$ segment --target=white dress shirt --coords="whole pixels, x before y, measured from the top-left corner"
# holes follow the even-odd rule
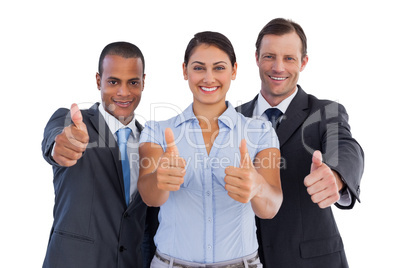
[[[280,103],[277,106],[273,107],[266,101],[260,92],[258,96],[257,104],[254,109],[253,114],[253,118],[257,119],[261,119],[267,121],[269,121],[267,116],[265,113],[266,110],[270,108],[278,108],[284,115],[286,111],[291,102],[297,93],[298,92],[298,88],[296,88],[296,91],[291,95]]]
[[[137,184],[139,172],[139,157],[138,148],[140,135],[140,131],[138,129],[135,124],[135,118],[126,126],[122,124],[122,123],[113,116],[107,112],[105,110],[102,104],[99,104],[99,110],[100,114],[105,118],[106,123],[110,130],[114,135],[115,140],[117,141],[117,135],[116,133],[119,129],[128,127],[132,130],[128,139],[127,146],[127,152],[130,164],[130,202],[132,201],[134,193],[136,193],[137,189]]]

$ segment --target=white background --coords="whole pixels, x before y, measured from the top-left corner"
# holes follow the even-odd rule
[[[186,45],[196,32],[207,30],[219,31],[227,36],[233,43],[238,58],[238,75],[226,97],[234,106],[250,100],[258,93],[260,84],[254,57],[255,41],[259,31],[268,21],[276,17],[290,18],[302,25],[308,38],[309,62],[298,83],[308,92],[318,97],[338,101],[347,107],[353,135],[363,147],[366,157],[366,167],[361,186],[361,200],[352,211],[343,211],[333,208],[343,238],[350,267],[401,267],[401,216],[400,199],[401,177],[398,166],[401,149],[399,128],[401,114],[399,100],[402,45],[401,31],[402,21],[397,1],[283,1],[175,1],[23,1],[3,1],[0,5],[0,40],[1,130],[1,168],[0,193],[1,218],[0,239],[1,247],[0,267],[41,267],[45,253],[52,221],[52,212],[54,199],[51,166],[44,161],[41,154],[41,144],[44,127],[53,112],[60,107],[69,107],[73,101],[82,105],[99,101],[100,97],[95,81],[99,54],[106,44],[116,41],[128,41],[138,45],[144,54],[146,63],[146,82],[143,98],[137,111],[137,119],[143,122],[153,116],[158,120],[175,115],[175,109],[184,109],[193,101],[187,83],[183,79],[181,66]],[[158,109],[159,103],[169,103],[170,109]]]

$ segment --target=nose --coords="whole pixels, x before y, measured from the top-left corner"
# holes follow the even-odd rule
[[[212,70],[207,70],[205,73],[205,75],[203,81],[205,83],[210,84],[214,82],[215,82],[215,80],[214,76],[212,72]]]
[[[276,59],[274,62],[272,67],[273,71],[274,71],[279,73],[284,71],[285,70],[284,65],[284,63],[282,59]]]
[[[128,85],[124,84],[121,84],[121,85],[118,90],[117,93],[117,95],[122,96],[129,96],[130,94],[131,93],[129,88]]]

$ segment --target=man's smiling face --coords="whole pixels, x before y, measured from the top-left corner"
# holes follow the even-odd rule
[[[294,32],[282,35],[265,35],[262,40],[259,53],[256,53],[256,61],[259,68],[261,83],[261,92],[264,97],[271,105],[275,106],[290,95],[296,90],[299,74],[305,67],[308,61],[308,57],[306,56],[302,59],[301,49],[302,45],[300,37]]]
[[[115,55],[106,55],[103,61],[103,71],[102,75],[98,74],[96,76],[98,88],[101,92],[102,103],[105,110],[116,118],[126,126],[133,118],[134,112],[141,99],[142,92],[144,88],[144,82],[145,76],[143,73],[143,65],[140,58],[126,58]]]

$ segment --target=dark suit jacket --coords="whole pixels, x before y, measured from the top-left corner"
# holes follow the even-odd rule
[[[73,166],[68,168],[59,166],[51,157],[51,152],[56,136],[62,132],[63,128],[72,123],[68,109],[60,109],[55,112],[49,121],[45,129],[42,145],[43,156],[53,166],[55,198],[54,213],[54,219],[43,267],[56,268],[109,268],[114,267],[137,268],[143,266],[142,253],[142,245],[146,218],[152,219],[156,225],[156,212],[152,211],[147,215],[147,207],[138,193],[128,207],[125,202],[123,176],[119,150],[118,146],[104,119],[99,113],[98,103],[87,110],[82,110],[83,120],[87,127],[90,139],[89,144],[81,159]],[[143,127],[136,121],[137,126],[141,131]],[[158,226],[153,226],[154,232]]]
[[[304,178],[309,174],[314,150],[321,150],[325,163],[340,174],[352,195],[352,203],[347,209],[352,208],[359,197],[360,185],[364,162],[362,149],[352,137],[346,111],[343,106],[337,103],[325,100],[320,100],[313,96],[306,94],[299,85],[298,92],[290,104],[277,130],[280,145],[281,157],[281,180],[284,199],[278,214],[271,220],[262,220],[257,218],[257,234],[260,246],[259,252],[265,268],[292,268],[299,267],[314,268],[348,267],[342,240],[335,221],[331,208],[321,209],[311,199],[304,184]],[[235,108],[245,116],[252,117],[258,96],[251,101]]]

